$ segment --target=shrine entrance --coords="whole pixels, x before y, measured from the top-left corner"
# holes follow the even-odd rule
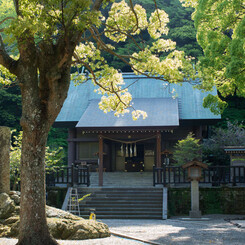
[[[145,170],[144,161],[144,144],[140,144],[136,147],[138,148],[135,148],[136,154],[126,157],[125,158],[125,172],[143,172]]]
[[[127,134],[108,134],[104,133],[99,135],[99,159],[98,163],[99,181],[99,185],[102,186],[103,184],[103,173],[108,172],[152,172],[154,165],[161,166],[161,134],[159,131],[155,132],[150,131],[146,132],[141,132],[127,132]]]

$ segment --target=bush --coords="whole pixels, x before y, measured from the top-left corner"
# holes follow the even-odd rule
[[[177,165],[182,165],[186,163],[195,159],[200,160],[201,160],[201,147],[199,143],[199,139],[194,138],[194,137],[193,133],[189,133],[185,139],[179,140],[175,147],[175,152],[174,150],[173,157],[174,159],[177,163]]]
[[[227,146],[245,146],[245,130],[244,125],[240,124],[236,122],[232,123],[228,121],[227,123],[227,127],[225,128],[215,128],[210,138],[205,140],[203,143],[202,147],[203,153],[203,158],[204,160],[209,162],[213,165],[229,165],[229,157],[224,151],[224,147]]]

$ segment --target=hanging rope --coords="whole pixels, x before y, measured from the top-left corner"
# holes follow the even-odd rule
[[[144,141],[158,137],[155,135],[147,138],[131,141],[119,140],[104,136],[102,137],[105,139],[106,139],[117,142],[121,143],[121,146],[120,153],[122,157],[124,154],[124,147],[125,149],[125,157],[130,157],[137,156],[137,148],[136,143]],[[134,150],[133,147],[133,143],[134,145]],[[125,148],[124,146],[125,143]]]
[[[117,142],[124,144],[131,144],[135,143],[135,144],[139,142],[144,141],[151,139],[156,138],[156,135],[146,138],[132,141],[119,140],[104,136],[102,137],[105,139],[111,140]]]

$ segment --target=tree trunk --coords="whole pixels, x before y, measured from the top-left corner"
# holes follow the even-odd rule
[[[45,181],[45,149],[49,130],[56,118],[61,108],[66,97],[69,86],[70,69],[67,65],[67,69],[63,68],[62,72],[58,73],[58,78],[44,81],[48,69],[39,75],[32,73],[27,69],[28,71],[23,72],[21,88],[22,98],[22,113],[21,124],[23,131],[22,147],[21,166],[21,198],[20,221],[20,228],[18,245],[51,245],[58,244],[51,236],[48,229],[46,218],[46,204]],[[41,81],[44,85],[42,87]]]
[[[45,208],[46,204],[45,196],[45,165],[44,161],[46,141],[48,132],[48,128],[35,128],[32,131],[31,126],[29,129],[25,129],[23,133],[22,155],[21,174],[21,199],[20,224],[19,245],[48,245],[59,244],[54,240],[52,239],[49,233],[46,218],[46,212]],[[44,122],[40,122],[40,124],[45,124]]]
[[[0,129],[0,193],[5,192],[5,193],[9,193],[10,189],[10,155],[9,157],[10,151],[10,141],[11,135],[10,128],[1,126]]]

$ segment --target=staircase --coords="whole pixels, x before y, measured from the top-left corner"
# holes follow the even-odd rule
[[[90,209],[95,209],[96,217],[98,219],[161,219],[162,217],[163,190],[162,188],[135,188],[129,187],[131,188],[78,188],[78,194],[79,198],[87,194],[92,193],[92,194],[81,202],[80,203],[80,217],[88,218],[90,213]]]
[[[151,172],[104,172],[103,175],[103,186],[106,187],[140,187],[140,188],[153,186],[153,173]],[[98,181],[99,179],[98,172],[91,172],[90,175],[90,183],[91,183],[90,187],[99,187],[99,183]]]

